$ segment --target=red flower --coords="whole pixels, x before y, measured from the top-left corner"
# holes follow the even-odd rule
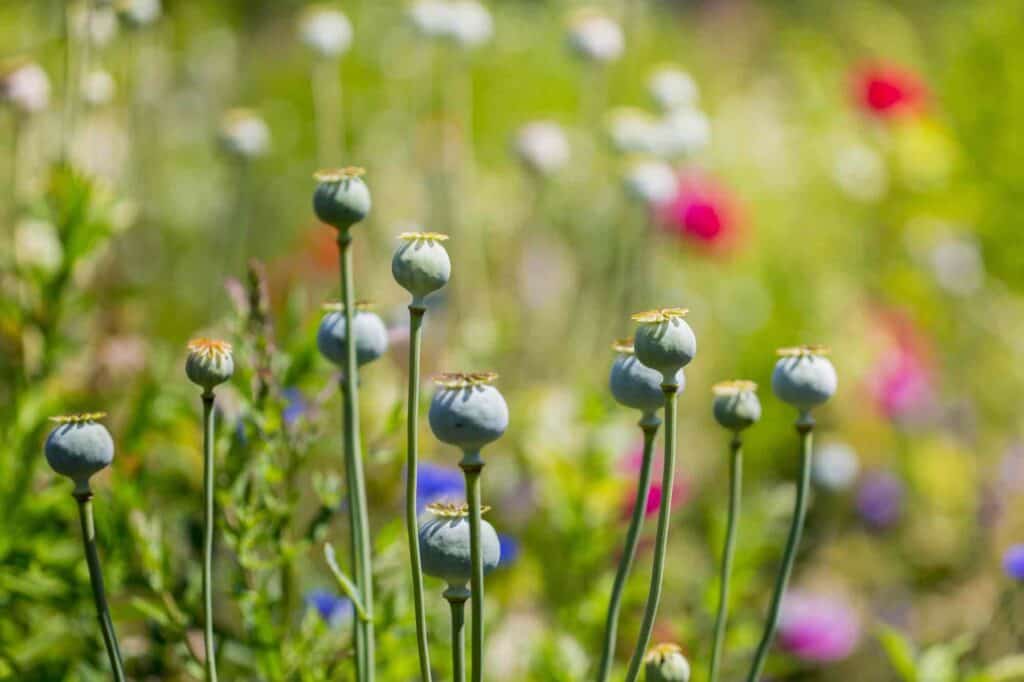
[[[690,172],[681,176],[675,195],[664,206],[660,212],[661,222],[663,229],[705,249],[714,252],[726,251],[736,244],[740,235],[741,225],[739,205],[734,196],[724,187],[704,175],[694,172]]]
[[[927,87],[918,75],[899,66],[888,64],[871,64],[861,68],[854,73],[853,84],[853,93],[856,103],[868,114],[877,118],[892,119],[919,113],[923,109],[927,95]]]

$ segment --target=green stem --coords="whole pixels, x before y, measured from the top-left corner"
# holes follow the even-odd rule
[[[465,476],[470,525],[471,595],[472,628],[471,635],[471,682],[483,682],[484,599],[484,577],[481,542],[481,494],[480,475],[484,465],[479,452],[465,452],[460,464]]]
[[[83,491],[75,491],[74,496],[78,503],[85,553],[99,622],[104,642],[116,682],[125,682],[121,653],[106,599],[100,562],[96,546],[96,535],[92,504],[92,492],[87,489]]]
[[[717,682],[728,616],[729,591],[735,547],[736,533],[739,522],[741,510],[742,475],[742,442],[738,432],[731,442],[729,505],[726,536],[721,563],[720,587],[719,602],[715,625],[708,681]]]
[[[626,682],[634,682],[637,678],[651,635],[661,596],[665,557],[667,548],[672,501],[676,452],[676,409],[678,390],[678,385],[665,383],[661,386],[665,396],[665,436],[662,484],[662,499],[660,505],[650,587],[640,632],[625,678]]]
[[[212,582],[212,564],[214,529],[215,524],[214,517],[214,398],[212,391],[202,394],[204,435],[203,449],[204,465],[204,535],[203,558],[202,589],[204,609],[204,634],[206,678],[208,682],[217,682],[217,677],[213,627]]]
[[[412,305],[409,307],[410,315],[409,374],[408,390],[406,495],[405,510],[412,579],[420,671],[422,682],[431,682],[431,678],[424,597],[422,570],[418,535],[417,512],[418,422],[420,382],[420,362],[423,320],[425,312],[423,307]],[[455,606],[453,602],[453,619]]]
[[[451,638],[453,682],[465,682],[465,649],[464,626],[464,608],[465,602],[470,596],[470,592],[464,587],[450,587],[444,591],[444,596],[449,602],[451,609]]]
[[[801,438],[801,470],[789,534],[762,638],[756,651],[747,681],[756,682],[761,674],[777,627],[782,600],[792,571],[805,520],[812,461],[812,436],[814,421],[810,414],[805,414],[797,421],[796,428]]]
[[[344,451],[346,463],[348,500],[350,505],[351,533],[354,552],[354,573],[364,608],[371,620],[358,622],[356,627],[357,661],[357,679],[361,682],[371,682],[374,678],[374,654],[373,595],[370,542],[364,478],[359,435],[358,380],[353,320],[355,309],[351,246],[352,238],[348,231],[342,231],[338,238],[341,278],[341,288],[347,332],[344,343],[345,353],[343,403]]]
[[[652,414],[644,415],[640,423],[644,436],[643,457],[637,485],[635,501],[622,554],[614,581],[606,619],[605,634],[601,659],[597,678],[598,682],[606,682],[610,674],[613,660],[618,621],[623,591],[634,561],[639,537],[646,510],[646,502],[649,495],[654,442],[661,420]]]

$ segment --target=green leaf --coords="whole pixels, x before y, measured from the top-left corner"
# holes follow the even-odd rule
[[[903,633],[888,625],[882,624],[877,629],[877,636],[892,666],[905,682],[918,682],[917,668],[915,664],[916,653],[913,644]]]
[[[334,548],[330,543],[325,543],[324,548],[324,553],[326,561],[340,588],[352,602],[361,620],[369,623],[372,619],[366,612],[360,599],[358,589],[341,569],[337,563]]]

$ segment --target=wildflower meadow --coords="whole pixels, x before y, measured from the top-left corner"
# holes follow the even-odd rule
[[[1024,166],[1019,113],[1024,107],[1024,4],[1015,1],[505,0],[7,0],[0,9],[0,680],[23,682],[614,682],[1024,682],[1024,325],[1024,242],[1019,238]]]

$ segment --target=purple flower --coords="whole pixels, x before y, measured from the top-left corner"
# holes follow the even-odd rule
[[[1019,581],[1024,581],[1024,544],[1018,544],[1010,547],[1004,555],[1003,560],[1004,570],[1009,578]]]
[[[795,657],[808,662],[825,663],[845,659],[855,650],[860,638],[860,621],[855,611],[845,600],[836,595],[822,594],[794,591],[784,598],[779,622],[778,639],[781,648]]]
[[[293,387],[282,390],[282,395],[286,401],[286,405],[282,413],[282,418],[286,426],[290,426],[308,411],[309,406],[307,401],[299,389]]]
[[[904,491],[904,486],[901,480],[891,473],[887,472],[875,472],[865,476],[858,491],[856,503],[858,512],[864,522],[870,527],[876,529],[884,529],[897,522],[902,514]]]
[[[520,550],[520,544],[517,538],[510,535],[498,533],[498,537],[500,546],[500,556],[499,567],[506,567],[512,564],[517,560]]]
[[[446,467],[426,462],[418,465],[417,470],[417,508],[419,512],[423,511],[428,503],[441,501],[459,501],[465,499],[464,477],[462,472],[456,468]]]
[[[316,589],[307,593],[305,600],[306,607],[315,609],[326,623],[333,627],[337,627],[352,616],[354,610],[351,602],[347,598],[341,597],[328,590]]]

